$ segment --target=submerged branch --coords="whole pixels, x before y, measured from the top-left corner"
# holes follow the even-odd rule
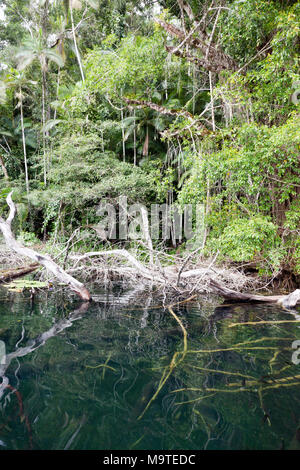
[[[157,389],[155,393],[149,401],[141,414],[138,418],[139,421],[144,415],[150,406],[153,401],[155,400],[174,370],[184,359],[188,351],[187,340],[187,332],[182,322],[172,309],[172,306],[168,306],[168,310],[173,317],[179,325],[182,331],[183,335],[183,350],[180,352],[175,352],[169,365],[165,369],[162,376]],[[180,356],[177,362],[175,359]]]

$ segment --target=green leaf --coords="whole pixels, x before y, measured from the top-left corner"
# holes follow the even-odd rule
[[[49,286],[48,282],[28,280],[24,279],[23,279],[21,280],[16,280],[8,284],[3,285],[10,291],[15,292],[20,292],[25,289],[40,288],[48,288]]]
[[[50,130],[58,124],[64,121],[60,119],[51,119],[45,124],[44,128],[44,132],[48,132]]]

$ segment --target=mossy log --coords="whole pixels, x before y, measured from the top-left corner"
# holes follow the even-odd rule
[[[11,281],[11,280],[16,279],[32,272],[36,270],[39,266],[39,264],[35,263],[27,266],[19,267],[18,268],[1,270],[0,273],[0,283]]]

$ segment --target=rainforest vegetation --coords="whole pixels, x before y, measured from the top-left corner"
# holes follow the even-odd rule
[[[300,449],[299,363],[300,357],[300,213],[300,0],[0,0],[0,449],[93,450],[99,466],[100,451],[131,450],[223,450]],[[170,208],[172,223],[163,228],[164,214],[151,218],[156,207]],[[115,217],[115,224],[102,228],[107,214]],[[128,227],[138,236],[126,236]],[[184,216],[192,208],[189,224]]]
[[[131,248],[133,241],[103,242],[92,226],[98,222],[97,209],[104,198],[115,205],[119,195],[126,195],[129,203],[142,203],[147,207],[154,203],[204,204],[206,230],[204,254],[207,258],[217,256],[219,262],[244,268],[271,278],[286,276],[298,280],[300,273],[300,127],[299,103],[300,1],[287,0],[0,0],[0,170],[1,212],[6,212],[6,196],[12,189],[19,216],[14,221],[14,232],[24,244],[44,243],[50,249],[68,241],[76,230],[74,250],[84,252],[96,249]],[[188,245],[184,240],[162,243],[160,239],[153,248],[184,255]],[[143,256],[144,245],[139,245],[139,256]]]

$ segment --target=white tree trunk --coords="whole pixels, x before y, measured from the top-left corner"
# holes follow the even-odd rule
[[[81,61],[80,55],[77,44],[75,31],[73,15],[73,11],[72,2],[70,2],[70,11],[71,21],[73,40],[74,44],[75,52],[77,59],[81,75],[82,80],[84,83],[85,79]]]
[[[43,266],[55,276],[60,281],[66,284],[84,300],[91,300],[91,296],[89,292],[83,284],[68,274],[47,255],[40,254],[30,248],[25,247],[16,241],[11,229],[11,225],[16,213],[16,207],[12,200],[11,193],[7,196],[7,203],[10,208],[10,212],[6,221],[0,216],[0,230],[1,230],[8,248],[21,255],[29,258]]]
[[[25,132],[24,128],[23,109],[23,104],[22,91],[20,87],[20,106],[21,122],[22,136],[23,148],[24,160],[25,172],[25,176],[26,186],[27,196],[29,196],[29,182],[28,173],[27,156],[26,147]]]

